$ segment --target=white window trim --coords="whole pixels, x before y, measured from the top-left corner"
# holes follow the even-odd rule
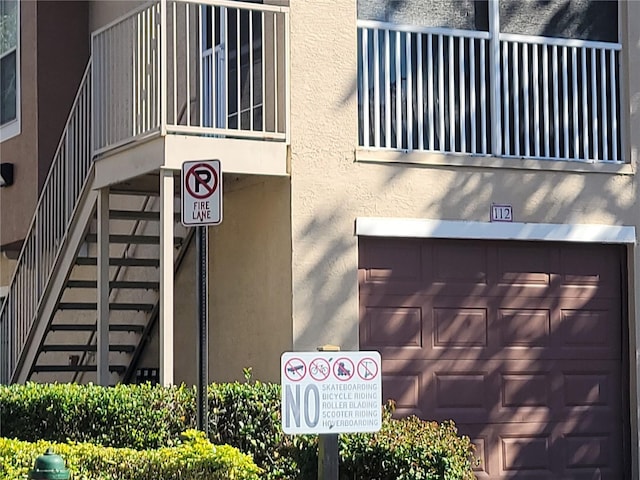
[[[535,223],[495,223],[471,221],[431,220],[429,219],[403,218],[357,217],[356,222],[355,235],[362,236],[416,238],[436,238],[490,240],[514,240],[622,244],[636,244],[636,231],[635,226],[625,226],[586,224],[557,224]]]
[[[16,47],[16,117],[15,119],[0,126],[0,143],[5,141],[18,135],[21,133],[21,20],[21,1],[18,1],[17,16]]]

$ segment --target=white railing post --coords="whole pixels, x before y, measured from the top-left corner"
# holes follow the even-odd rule
[[[160,63],[159,67],[160,71],[160,87],[159,91],[160,99],[160,135],[166,135],[167,129],[167,77],[168,73],[167,52],[167,34],[168,30],[167,23],[167,0],[160,0]],[[174,50],[174,57],[176,54]]]
[[[500,88],[501,83],[500,78],[500,34],[499,5],[498,0],[488,0],[489,11],[490,53],[489,57],[490,63],[490,77],[491,107],[490,111],[491,119],[491,153],[494,155],[502,155],[501,133],[502,131],[500,109],[501,105]]]

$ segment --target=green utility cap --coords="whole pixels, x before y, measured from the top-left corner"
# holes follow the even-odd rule
[[[49,448],[44,454],[38,457],[35,461],[34,469],[29,474],[29,479],[38,480],[69,480],[70,476],[69,470],[65,468],[65,463],[63,459]]]

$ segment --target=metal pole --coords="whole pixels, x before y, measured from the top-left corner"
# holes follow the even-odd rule
[[[208,283],[207,273],[208,269],[208,227],[204,226],[198,226],[196,233],[196,281],[197,285],[196,292],[196,299],[198,314],[198,334],[199,338],[198,359],[198,429],[204,431],[208,438],[209,431],[208,420],[208,398],[207,394],[208,380],[208,310],[207,305]]]
[[[319,441],[318,450],[318,480],[338,480],[339,476],[339,438],[337,434],[321,434],[317,436]],[[332,351],[336,352],[340,351],[340,347],[333,345],[324,345],[317,347],[317,351]]]

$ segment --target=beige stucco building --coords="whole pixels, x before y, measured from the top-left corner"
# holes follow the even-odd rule
[[[224,221],[209,230],[209,380],[242,380],[245,367],[259,380],[280,381],[280,354],[334,343],[345,350],[380,350],[385,398],[395,398],[399,412],[440,420],[451,417],[474,440],[481,463],[477,478],[640,479],[639,388],[640,311],[636,301],[638,198],[640,7],[639,2],[391,1],[339,0],[239,2],[223,0],[165,1],[15,2],[0,0],[1,14],[17,23],[16,40],[3,42],[3,71],[14,68],[13,80],[2,78],[2,101],[16,108],[0,125],[0,163],[13,165],[13,184],[0,188],[0,290],[6,298],[0,313],[0,382],[59,381],[114,383],[153,380],[166,384],[197,381],[196,253],[193,229],[180,225],[180,169],[185,161],[221,160]]]

